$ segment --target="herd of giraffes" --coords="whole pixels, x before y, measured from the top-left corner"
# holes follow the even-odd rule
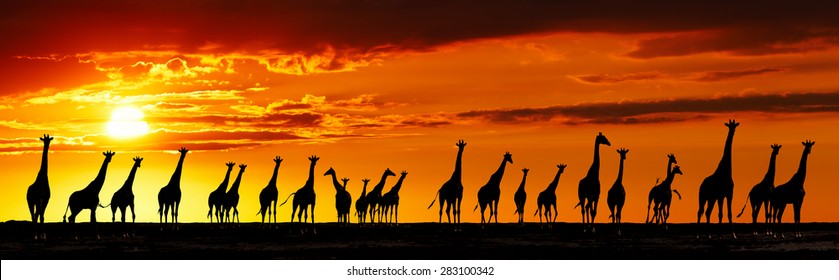
[[[815,142],[806,139],[798,170],[788,182],[775,186],[775,161],[782,145],[773,144],[768,169],[764,178],[749,191],[747,203],[751,204],[753,224],[757,225],[760,208],[764,208],[766,224],[780,224],[786,206],[792,203],[794,212],[795,236],[800,237],[800,212],[803,201],[807,159]],[[114,193],[109,204],[103,206],[98,199],[109,165],[115,152],[105,150],[103,162],[98,173],[88,186],[71,194],[64,215],[64,221],[74,225],[76,217],[82,210],[90,210],[90,221],[96,227],[96,208],[112,208],[112,222],[116,222],[116,211],[120,210],[122,225],[126,220],[126,212],[130,207],[133,224],[135,217],[133,182],[143,158],[133,157],[134,163],[123,186]],[[703,180],[699,188],[699,209],[697,213],[697,224],[701,224],[703,212],[708,225],[715,203],[718,207],[719,224],[723,223],[723,202],[726,202],[728,225],[732,224],[732,202],[734,183],[732,177],[732,143],[739,123],[730,119],[725,125],[728,129],[722,157],[715,171]],[[387,168],[376,185],[368,193],[367,188],[370,179],[362,178],[363,190],[355,202],[355,212],[359,224],[372,223],[398,224],[399,192],[408,172],[402,171],[398,180],[387,193],[383,193],[387,178],[397,174]],[[239,171],[233,183],[228,187],[231,174],[236,164],[228,161],[224,179],[209,195],[207,216],[211,223],[228,223],[239,222],[239,187],[247,165],[239,164]],[[594,142],[594,158],[588,171],[578,184],[578,202],[574,208],[580,207],[581,221],[586,232],[593,232],[601,190],[600,181],[600,145],[612,146],[604,134],[598,133]],[[44,214],[50,199],[50,189],[48,177],[48,150],[53,137],[46,134],[39,138],[44,144],[40,168],[35,181],[28,189],[26,197],[33,224],[35,239],[45,239]],[[455,223],[455,231],[460,231],[461,204],[464,190],[462,179],[462,158],[467,142],[460,140],[455,144],[458,149],[453,175],[438,190],[428,209],[439,199],[438,223],[442,223],[444,204],[448,223]],[[666,177],[649,190],[646,223],[659,224],[666,228],[673,192],[681,199],[681,195],[672,185],[676,175],[683,174],[674,154],[668,154]],[[181,190],[180,184],[184,161],[189,150],[183,147],[178,150],[180,157],[170,180],[158,193],[158,212],[161,225],[168,225],[170,216],[173,229],[177,229]],[[500,184],[507,164],[513,164],[512,153],[506,152],[499,167],[477,193],[478,202],[473,211],[481,208],[481,226],[498,220],[498,205],[501,191]],[[310,165],[307,179],[303,186],[288,196],[279,206],[286,204],[293,195],[291,223],[297,213],[297,223],[308,223],[309,211],[314,225],[316,196],[314,188],[316,162],[321,158],[313,155],[309,157]],[[611,223],[616,224],[616,233],[620,235],[621,216],[626,196],[626,190],[622,183],[624,166],[629,149],[621,148],[616,150],[620,158],[617,178],[606,194]],[[558,164],[556,174],[545,190],[537,196],[537,209],[533,216],[539,216],[540,223],[552,227],[558,217],[556,190],[561,176],[566,168],[567,164]],[[275,156],[272,177],[259,194],[260,209],[257,215],[261,214],[263,225],[267,214],[269,223],[277,223],[277,204],[279,196],[277,176],[283,158]],[[335,169],[331,167],[322,176],[331,176],[335,192],[335,204],[339,224],[350,224],[352,196],[346,189],[349,178],[339,178]],[[518,224],[524,224],[524,207],[527,197],[525,187],[529,168],[522,168],[523,176],[514,196]],[[783,236],[777,227],[766,226],[766,235]],[[489,218],[484,216],[489,207]],[[738,217],[746,210],[744,205]]]

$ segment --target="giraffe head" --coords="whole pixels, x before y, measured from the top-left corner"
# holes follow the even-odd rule
[[[396,174],[388,168],[387,168],[384,173],[384,177],[391,176],[396,176]]]
[[[559,168],[558,174],[559,172],[560,174],[564,172],[564,168],[565,169],[567,165],[565,164],[560,164],[556,166]]]
[[[351,179],[344,177],[346,178],[342,178],[341,180],[343,183],[343,187],[346,188],[347,182]]]
[[[134,164],[134,166],[139,167],[141,166],[141,161],[142,163],[143,158],[138,157],[140,156],[136,156],[133,158]]]
[[[600,131],[596,138],[596,144],[603,144],[609,146],[610,146],[610,143],[608,139],[601,133]]]
[[[675,165],[671,172],[674,174],[676,174],[683,175],[682,170],[681,172],[680,166],[676,165],[676,167]]]
[[[363,179],[362,180],[362,181],[365,187],[371,180],[369,178],[365,178]]]
[[[177,151],[179,152],[183,155],[185,155],[189,150],[184,147],[182,147]]]
[[[770,146],[772,149],[772,155],[777,155],[779,154],[779,150],[783,146],[775,143]]]
[[[315,155],[313,155],[308,158],[311,162],[313,164],[315,164],[320,158]]]
[[[626,158],[626,155],[629,151],[630,150],[623,148],[621,148],[616,151],[620,154],[620,159],[623,160],[627,159]]]
[[[506,152],[504,156],[504,162],[510,162],[508,163],[513,164],[513,162],[512,155],[508,152]]]
[[[244,164],[240,164],[239,167],[240,169],[240,173],[243,173],[244,172],[246,167],[248,166]]]
[[[407,171],[403,170],[400,174],[402,178],[407,177],[405,176],[409,173]]]
[[[233,162],[229,162],[225,164],[228,168],[229,170],[233,170],[232,169],[235,165],[235,163]]]
[[[332,175],[336,175],[336,171],[331,167],[322,175],[327,176]]]
[[[104,155],[105,155],[105,162],[111,162],[111,159],[116,153],[109,151],[105,151],[101,153]]]
[[[44,134],[43,137],[40,137],[39,140],[43,141],[45,145],[45,146],[49,146],[50,142],[55,138],[49,136],[49,134]]]
[[[462,139],[460,140],[456,143],[456,146],[460,149],[464,149],[464,147],[465,147],[467,143],[463,140]]]
[[[733,130],[737,129],[735,128],[741,124],[737,122],[733,119],[731,119],[724,125],[728,127],[730,131],[735,131]]]
[[[677,164],[677,161],[674,154],[672,153],[671,153],[667,155],[668,159],[668,164]]]
[[[528,168],[523,168],[522,170],[524,175],[526,176],[528,174],[529,170]]]
[[[280,164],[283,160],[280,156],[276,156],[273,160],[276,164]]]
[[[804,153],[806,154],[810,154],[812,146],[816,143],[815,142],[810,140],[806,140],[806,141],[801,143],[805,146]]]

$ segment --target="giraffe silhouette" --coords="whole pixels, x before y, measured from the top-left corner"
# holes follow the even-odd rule
[[[728,129],[728,133],[726,138],[723,155],[715,171],[709,176],[704,179],[699,188],[699,209],[697,213],[697,224],[701,223],[701,217],[704,210],[706,219],[706,223],[710,223],[710,217],[714,207],[715,201],[720,209],[718,211],[719,223],[722,224],[723,214],[723,201],[727,203],[729,225],[732,225],[732,214],[731,205],[732,201],[734,184],[732,176],[732,144],[736,128],[740,125],[734,120],[730,120],[725,125]],[[736,238],[736,234],[732,233],[733,237]],[[705,209],[707,203],[707,211]]]
[[[33,225],[34,239],[37,240],[46,238],[44,223],[44,216],[45,210],[49,202],[51,194],[50,189],[48,175],[48,152],[50,143],[54,138],[49,136],[47,133],[38,139],[44,143],[42,154],[40,169],[33,184],[28,187],[26,196],[27,204]],[[40,220],[40,228],[38,224]]]
[[[211,192],[209,196],[208,201],[209,210],[207,215],[211,223],[212,223],[213,212],[215,216],[218,223],[222,223],[222,215],[223,211],[224,199],[226,192],[227,188],[229,184],[230,175],[235,164],[234,162],[226,162],[227,169],[226,174],[223,180],[220,184],[215,190]]]
[[[529,169],[525,168],[522,169],[523,175],[522,180],[517,190],[514,195],[514,201],[516,206],[516,210],[513,214],[518,214],[518,224],[523,226],[524,220],[524,206],[526,201],[527,195],[524,188],[525,188],[526,180]]]
[[[300,188],[295,192],[289,195],[285,201],[279,206],[281,206],[288,202],[288,200],[291,196],[295,196],[292,202],[293,211],[291,215],[291,221],[293,224],[295,215],[299,208],[298,219],[298,223],[303,222],[308,222],[308,211],[307,207],[311,207],[312,217],[312,223],[314,226],[315,219],[315,215],[314,211],[316,199],[316,195],[314,191],[314,171],[316,163],[320,158],[314,155],[307,158],[311,161],[308,176],[308,178],[303,187]],[[305,220],[300,219],[305,215]]]
[[[236,178],[230,188],[225,194],[224,199],[224,205],[223,203],[225,219],[228,223],[232,223],[234,218],[237,224],[239,223],[239,219],[238,206],[240,196],[238,192],[241,183],[242,177],[247,165],[243,164],[239,164],[240,169]],[[231,209],[232,211],[232,217],[231,214]]]
[[[168,223],[168,214],[171,207],[172,211],[172,216],[173,228],[177,230],[179,204],[181,200],[181,193],[180,184],[184,160],[189,150],[183,147],[181,147],[178,151],[180,155],[176,168],[169,182],[165,186],[161,188],[158,194],[158,198],[159,208],[158,212],[161,225],[164,223]]]
[[[368,205],[368,209],[371,223],[376,222],[376,218],[378,214],[378,222],[381,223],[382,221],[382,217],[381,213],[383,209],[379,205],[381,201],[383,189],[386,183],[387,176],[395,176],[395,173],[388,168],[387,167],[382,176],[380,180],[373,188],[365,197],[366,201]]]
[[[363,188],[362,192],[357,199],[355,204],[356,210],[356,214],[358,217],[358,223],[363,225],[366,221],[367,211],[368,205],[366,199],[366,194],[367,186],[370,181],[369,177],[362,179],[363,184]]]
[[[622,182],[624,170],[624,162],[626,159],[626,154],[630,151],[626,149],[622,148],[617,150],[617,152],[620,156],[620,162],[618,175],[614,183],[607,193],[607,202],[610,212],[610,218],[612,219],[612,223],[617,225],[617,231],[618,235],[621,235],[620,228],[622,209],[625,202],[626,192]]]
[[[656,224],[661,223],[667,229],[667,219],[669,218],[671,201],[672,201],[672,193],[676,193],[681,200],[681,197],[677,190],[671,188],[676,174],[684,175],[677,164],[668,174],[664,181],[652,188],[648,196],[648,208],[646,222],[649,223],[651,222],[649,214],[651,204],[654,204],[653,208],[654,214],[653,221],[654,219]]]
[[[460,139],[456,144],[458,151],[455,165],[455,169],[450,179],[443,184],[436,194],[434,199],[428,207],[427,209],[431,208],[439,196],[439,218],[438,222],[442,223],[443,204],[446,204],[446,213],[449,223],[452,223],[451,214],[451,208],[454,208],[455,223],[459,225],[460,223],[460,213],[463,189],[462,178],[462,154],[467,143]],[[459,231],[459,228],[454,229]]]
[[[542,213],[544,213],[544,216],[549,228],[552,227],[558,215],[558,212],[556,206],[556,191],[560,177],[566,167],[565,163],[557,165],[558,170],[555,176],[544,191],[540,192],[537,198],[537,210],[534,216],[538,215],[540,218],[540,225],[542,222]],[[553,207],[553,213],[552,215],[551,208]],[[544,208],[544,212],[543,212],[542,208]]]
[[[262,223],[264,223],[266,214],[268,213],[269,223],[271,223],[272,212],[273,214],[273,220],[275,225],[277,223],[276,214],[276,205],[278,198],[277,177],[279,168],[283,160],[280,156],[276,156],[273,160],[275,164],[271,178],[268,183],[267,186],[262,189],[259,195],[260,209],[258,213],[262,215]]]
[[[594,148],[594,158],[592,164],[585,177],[579,181],[578,192],[579,203],[574,207],[581,206],[581,216],[582,222],[585,226],[584,231],[590,230],[594,233],[594,227],[593,227],[600,194],[600,185],[599,176],[600,166],[599,145],[603,144],[604,145],[611,146],[609,141],[601,132],[596,136]]]
[[[90,220],[96,231],[96,238],[99,239],[98,229],[96,225],[96,210],[99,205],[99,192],[100,192],[105,180],[108,166],[115,152],[107,151],[102,153],[105,157],[98,173],[94,180],[81,190],[73,192],[69,199],[67,208],[65,208],[65,212],[63,220],[67,223],[67,211],[69,208],[70,212],[69,221],[73,227],[73,230],[75,234],[75,218],[82,210],[87,209],[91,211]],[[78,238],[77,233],[75,238]]]
[[[481,223],[482,225],[487,222],[491,222],[494,215],[496,224],[497,224],[498,204],[500,196],[500,184],[505,170],[506,162],[513,163],[512,156],[509,152],[506,152],[499,167],[490,177],[487,183],[478,190],[478,203],[473,210],[473,213],[480,205],[481,211]],[[484,213],[488,205],[490,209],[490,215],[488,220],[484,220]]]
[[[757,226],[757,219],[761,206],[764,206],[765,218],[765,223],[768,225],[771,221],[770,197],[772,191],[775,187],[774,182],[775,178],[776,158],[782,145],[774,144],[770,146],[772,148],[772,152],[770,156],[769,167],[763,179],[750,190],[748,197],[747,203],[750,202],[752,211],[752,224]],[[739,218],[744,212],[747,204],[745,202],[744,205],[737,217]],[[770,229],[767,225],[766,234],[770,234]],[[757,230],[756,226],[753,235],[757,235]]]
[[[403,170],[397,182],[387,193],[383,194],[381,200],[384,207],[384,211],[383,215],[385,216],[386,222],[398,225],[398,217],[399,195],[403,182],[408,173]]]
[[[132,213],[132,223],[135,222],[134,200],[133,187],[135,177],[137,169],[140,167],[143,159],[137,156],[133,158],[134,163],[125,182],[122,187],[113,194],[111,201],[109,205],[112,212],[112,222],[115,222],[116,212],[118,208],[121,213],[121,220],[124,225],[125,221],[125,217],[127,208],[130,208]],[[124,231],[123,236],[127,238],[128,233]]]
[[[782,217],[787,204],[792,204],[794,212],[795,237],[802,237],[800,229],[800,225],[801,209],[805,195],[804,184],[806,176],[807,160],[812,148],[815,142],[808,140],[802,143],[804,147],[799,166],[796,172],[789,181],[777,186],[771,193],[771,199],[770,204],[772,208],[772,219],[776,227],[775,235],[779,233],[782,238],[784,236],[780,229],[780,225],[782,222]]]
[[[335,203],[336,211],[338,215],[338,223],[341,224],[350,222],[348,218],[350,209],[351,199],[351,195],[346,190],[346,184],[349,180],[348,178],[342,178],[342,181],[344,182],[343,186],[338,180],[336,172],[331,166],[324,174],[324,176],[332,176],[333,187],[334,187],[336,192],[335,199]]]

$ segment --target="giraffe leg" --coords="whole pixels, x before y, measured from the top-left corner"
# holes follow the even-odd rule
[[[100,239],[100,235],[99,235],[97,222],[96,217],[96,206],[95,206],[90,210],[91,212],[91,220],[90,220],[94,228],[96,239],[98,240]]]
[[[799,237],[798,238],[802,237],[802,235],[800,229],[801,208],[802,204],[798,202],[794,204],[793,203],[794,217],[795,237]]]

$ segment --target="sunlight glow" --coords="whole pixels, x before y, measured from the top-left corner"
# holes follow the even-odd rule
[[[108,133],[111,137],[118,138],[128,138],[142,136],[148,133],[149,129],[148,124],[143,119],[144,116],[141,110],[134,107],[121,107],[114,110],[112,113],[111,119],[107,126]]]

